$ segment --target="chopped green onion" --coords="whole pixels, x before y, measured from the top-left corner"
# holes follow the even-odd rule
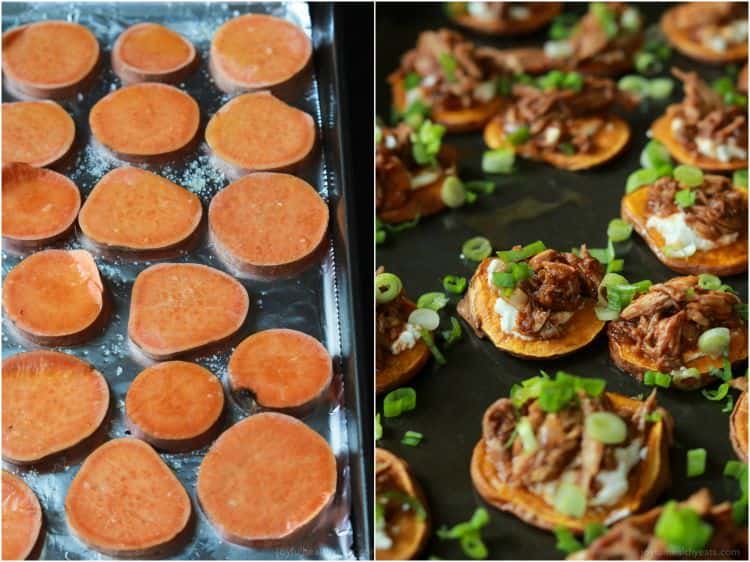
[[[580,487],[572,483],[567,482],[563,482],[558,486],[553,503],[555,510],[559,513],[577,518],[581,518],[586,513],[587,502],[586,495]]]
[[[413,130],[417,130],[422,125],[426,118],[431,113],[431,108],[420,100],[418,99],[412,102],[401,117]]]
[[[583,86],[583,79],[582,75],[578,72],[569,72],[564,74],[561,84],[562,88],[572,90],[576,92],[580,92]]]
[[[383,428],[381,422],[380,413],[376,413],[375,426],[375,434],[376,440],[380,440],[382,437],[383,432]]]
[[[708,544],[713,533],[713,527],[702,519],[698,513],[689,507],[679,507],[675,501],[669,501],[664,507],[657,521],[654,532],[655,536],[666,542],[670,551],[675,553],[700,551]]]
[[[541,76],[537,79],[537,83],[540,89],[547,91],[558,89],[558,87],[562,84],[564,77],[564,72],[555,69]]]
[[[447,176],[443,182],[441,189],[441,197],[446,206],[453,208],[457,208],[463,205],[466,200],[466,191],[461,181],[456,176]]]
[[[523,417],[518,420],[516,427],[517,433],[523,446],[524,453],[529,454],[535,451],[538,447],[538,443],[532,427],[527,417]]]
[[[411,312],[408,318],[408,322],[409,324],[423,328],[428,331],[434,331],[439,326],[440,318],[437,312],[429,308],[417,308]]]
[[[440,310],[448,304],[449,300],[445,294],[441,292],[429,292],[420,296],[417,302],[417,307],[421,309],[430,309],[436,311]]]
[[[509,272],[493,272],[492,279],[493,283],[496,287],[505,288],[511,288],[515,287],[515,280],[513,274]]]
[[[738,170],[734,172],[733,177],[733,186],[748,189],[748,169]]]
[[[644,373],[643,381],[645,385],[650,386],[658,386],[664,388],[669,388],[671,385],[671,375],[669,374],[649,370]]]
[[[646,415],[646,420],[649,422],[653,423],[657,423],[661,421],[662,419],[661,413],[657,411],[655,411]]]
[[[454,316],[450,318],[451,325],[451,329],[442,331],[442,336],[445,343],[445,347],[450,347],[456,342],[460,340],[462,335],[462,331],[461,326],[459,322]]]
[[[725,404],[721,411],[724,413],[729,413],[733,411],[734,405],[734,399],[733,397],[730,393],[727,397],[726,403]]]
[[[492,247],[490,242],[487,238],[481,237],[475,237],[466,241],[462,246],[462,256],[470,260],[479,262],[488,257],[492,252]]]
[[[404,77],[403,82],[404,87],[407,91],[415,88],[419,86],[421,82],[421,78],[416,72],[411,72]]]
[[[735,304],[735,309],[744,322],[747,323],[748,319],[748,304],[746,303],[740,303],[736,305]]]
[[[649,80],[639,75],[627,75],[620,79],[618,83],[618,89],[640,95],[645,95],[649,90]]]
[[[435,165],[441,148],[443,136],[447,129],[442,125],[433,123],[428,120],[424,120],[420,125],[418,129],[411,133],[410,137],[412,148],[412,154],[416,162],[421,165]]]
[[[672,161],[669,152],[661,142],[654,140],[650,140],[641,153],[640,160],[642,167],[648,169],[654,169],[666,165],[671,165]]]
[[[547,249],[542,241],[537,241],[523,247],[519,250],[510,250],[497,252],[497,256],[505,263],[519,262],[530,258]]]
[[[723,476],[728,476],[733,478],[737,478],[741,473],[743,466],[747,466],[740,461],[734,460],[729,460],[725,465],[723,472]]]
[[[520,126],[515,130],[507,134],[506,137],[509,142],[515,146],[522,144],[527,141],[530,135],[530,129],[526,126]]]
[[[608,226],[607,233],[608,237],[614,242],[622,242],[630,238],[633,229],[632,225],[619,218],[616,218],[611,220]]]
[[[381,229],[377,229],[375,235],[376,244],[380,245],[381,244],[385,242],[386,238],[386,232]]]
[[[570,156],[574,155],[577,152],[573,144],[569,142],[563,142],[558,145],[558,150],[563,154]]]
[[[464,185],[466,189],[470,192],[474,192],[483,195],[488,195],[493,193],[495,189],[495,183],[492,181],[473,180],[475,181],[466,182]]]
[[[461,537],[460,544],[465,554],[472,559],[482,560],[487,558],[488,552],[486,546],[483,542],[479,533],[469,533]]]
[[[465,290],[467,285],[467,281],[465,277],[463,277],[452,275],[448,275],[443,278],[443,286],[446,291],[450,293],[458,294],[462,294]]]
[[[673,90],[674,82],[668,78],[656,78],[649,81],[648,86],[648,93],[649,97],[659,100],[669,98]]]
[[[585,430],[587,435],[600,442],[609,445],[622,443],[627,437],[627,426],[623,420],[615,414],[610,412],[593,412],[586,417],[585,422]]]
[[[431,333],[423,328],[419,330],[420,336],[425,344],[427,346],[435,360],[440,366],[446,364],[446,360],[444,356],[435,343]]]
[[[573,32],[578,22],[578,16],[570,13],[562,13],[553,20],[548,32],[549,38],[553,40],[560,40],[567,39]]]
[[[727,395],[729,391],[729,382],[722,382],[717,389],[713,390],[708,389],[704,389],[701,391],[703,396],[707,399],[711,401],[719,401],[724,399]]]
[[[399,233],[412,228],[416,227],[420,219],[418,214],[413,220],[409,221],[402,222],[397,224],[393,224],[383,223],[382,221],[378,221],[377,226],[385,231],[389,233]]]
[[[696,193],[690,189],[680,189],[676,191],[674,196],[674,200],[677,205],[682,208],[687,208],[693,206],[695,202],[696,198]]]
[[[592,2],[589,6],[589,11],[595,15],[601,28],[608,39],[612,39],[618,34],[618,27],[614,12],[603,2]]]
[[[731,337],[730,330],[725,327],[716,327],[705,331],[699,336],[698,343],[698,349],[703,352],[714,357],[719,357],[728,350]]]
[[[375,277],[376,301],[379,304],[384,304],[392,301],[400,295],[403,287],[400,279],[395,275],[391,273],[380,273]]]
[[[407,430],[404,435],[401,441],[401,444],[414,447],[419,445],[423,439],[423,435],[421,433],[409,430]]]
[[[649,52],[641,51],[635,54],[634,63],[636,69],[639,73],[648,75],[658,73],[662,68],[662,64],[654,54]]]
[[[583,549],[583,545],[578,541],[570,530],[561,526],[557,526],[554,531],[557,541],[556,548],[567,555],[572,554]]]
[[[604,300],[605,295],[604,290],[609,288],[628,284],[627,279],[623,276],[617,273],[606,273],[602,279],[599,286],[599,295],[600,299]]]
[[[657,169],[645,168],[644,169],[640,169],[634,172],[629,175],[626,184],[626,193],[631,193],[644,186],[654,183],[659,177]]]
[[[448,82],[453,82],[456,80],[455,73],[458,65],[456,60],[453,56],[446,52],[440,54],[439,58],[439,62],[442,68],[444,74]]]
[[[679,182],[687,187],[697,187],[703,184],[704,179],[702,170],[696,167],[687,165],[678,165],[673,172],[673,177]]]
[[[616,272],[621,272],[624,268],[624,259],[612,259],[607,265],[606,271],[607,273]]]
[[[710,274],[700,274],[698,278],[698,284],[700,288],[708,290],[718,290],[721,286],[721,282],[720,278],[714,275]]]
[[[606,533],[607,527],[600,523],[588,523],[584,530],[584,543],[588,546],[601,536]]]
[[[383,137],[382,129],[381,127],[376,125],[375,128],[375,143],[378,144],[382,141]]]
[[[694,477],[702,475],[705,471],[707,454],[705,448],[695,448],[687,451],[687,477]]]
[[[512,172],[515,160],[515,154],[513,150],[509,148],[500,148],[492,150],[484,151],[482,159],[482,171],[491,174],[507,174]]]
[[[489,523],[489,515],[484,508],[478,508],[468,522],[460,523],[449,529],[445,527],[438,529],[437,535],[441,540],[450,539],[459,540],[464,553],[472,559],[483,559],[487,557],[488,551],[481,538],[481,529]]]
[[[384,417],[389,418],[398,417],[403,413],[409,411],[414,410],[416,406],[416,391],[410,387],[402,387],[388,393],[383,400],[383,413]]]
[[[611,309],[607,307],[597,306],[595,308],[595,313],[598,319],[604,322],[617,320],[619,317],[619,312]]]

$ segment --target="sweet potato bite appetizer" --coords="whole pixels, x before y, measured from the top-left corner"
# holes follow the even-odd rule
[[[475,448],[471,463],[471,475],[475,488],[486,501],[499,509],[510,512],[530,524],[548,530],[562,526],[581,534],[590,523],[610,524],[651,504],[669,482],[669,455],[672,421],[670,415],[656,405],[656,391],[643,401],[604,391],[606,383],[603,379],[578,377],[559,371],[554,379],[544,374],[512,386],[510,398],[497,399],[485,412],[482,424],[483,436]]]
[[[404,122],[393,128],[377,127],[376,166],[376,205],[379,218],[385,222],[394,223],[412,220],[419,216],[434,214],[446,208],[442,194],[443,184],[446,178],[456,173],[456,150],[441,143],[446,128],[425,120],[416,131]]]
[[[649,281],[639,288],[633,285],[608,286],[606,292],[610,305],[614,300],[622,307],[618,318],[608,324],[609,347],[612,359],[617,366],[640,381],[665,387],[670,385],[682,389],[694,389],[708,384],[712,377],[711,370],[726,367],[725,362],[734,363],[747,358],[747,329],[741,314],[741,300],[715,276],[704,274],[700,276],[675,277],[666,282],[649,286]]]
[[[413,478],[405,461],[386,450],[377,447],[376,452],[376,525],[375,536],[376,558],[380,560],[407,560],[416,558],[429,537],[430,522],[424,497],[418,484]]]
[[[603,275],[602,265],[589,254],[585,246],[581,246],[580,255],[548,249],[539,241],[524,247],[516,246],[511,250],[498,252],[497,257],[483,259],[471,280],[466,294],[458,306],[457,311],[473,328],[480,337],[487,336],[497,348],[519,357],[533,359],[549,359],[571,353],[590,343],[603,328],[604,322],[598,319],[595,313],[598,289]]]
[[[685,72],[673,68],[673,74],[683,82],[685,97],[681,103],[669,106],[665,114],[654,122],[651,129],[654,138],[663,143],[675,159],[684,164],[696,166],[708,171],[728,171],[748,168],[747,152],[748,132],[746,98],[724,95],[714,90],[694,72]]]
[[[734,449],[738,457],[747,463],[748,459],[748,399],[747,376],[738,378],[732,380],[730,384],[742,391],[735,405],[730,418],[730,438]]]
[[[381,266],[376,273],[375,283],[376,297],[376,391],[380,393],[403,384],[412,378],[424,365],[430,356],[431,331],[438,327],[439,317],[435,311],[424,309],[417,309],[416,305],[406,297],[401,280],[395,274],[385,273]]]
[[[710,492],[704,488],[695,493],[685,501],[678,503],[673,500],[639,515],[634,515],[616,524],[595,540],[586,548],[570,556],[568,560],[653,560],[682,559],[686,555],[693,559],[710,559],[723,552],[722,559],[747,560],[747,527],[738,526],[732,516],[732,505],[728,502],[714,505]]]
[[[747,228],[747,190],[731,186],[732,182],[724,176],[703,174],[699,168],[683,165],[676,168],[672,177],[662,177],[651,184],[626,195],[623,199],[621,209],[623,219],[632,224],[661,262],[679,273],[710,273],[718,275],[735,274],[747,270],[748,241]]]
[[[662,15],[661,27],[669,42],[678,50],[689,57],[711,63],[722,63],[745,60],[748,55],[747,41],[748,37],[748,8],[746,2],[689,2],[673,7]]]
[[[495,35],[518,35],[533,32],[545,26],[556,16],[561,12],[562,6],[561,2],[448,2],[446,7],[448,14],[456,23],[479,32]]]
[[[429,115],[432,120],[445,126],[450,132],[478,130],[501,108],[503,103],[502,84],[498,78],[505,71],[498,68],[493,53],[495,49],[485,47],[479,48],[455,31],[441,29],[436,31],[425,31],[419,35],[417,46],[402,57],[400,68],[390,75],[388,79],[392,89],[393,104],[396,111],[407,116],[416,113]]]
[[[555,70],[535,80],[531,80],[527,83],[518,83],[513,86],[513,93],[516,97],[515,103],[491,120],[485,129],[484,138],[487,145],[492,148],[511,146],[519,154],[527,158],[545,161],[559,168],[571,170],[587,169],[604,163],[615,157],[626,145],[630,136],[630,128],[626,122],[611,112],[616,105],[631,109],[637,102],[637,98],[618,89],[615,83],[607,79],[584,77],[578,72],[567,73]]]

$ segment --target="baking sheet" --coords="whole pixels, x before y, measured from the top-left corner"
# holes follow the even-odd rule
[[[562,359],[538,362],[524,361],[503,353],[486,340],[479,340],[462,320],[464,339],[446,352],[447,365],[439,368],[432,361],[410,384],[417,392],[417,409],[394,419],[383,419],[384,434],[379,444],[406,459],[425,490],[435,529],[467,520],[478,505],[487,506],[492,520],[483,533],[491,559],[559,559],[563,554],[555,548],[555,536],[484,504],[474,490],[469,473],[470,453],[481,435],[481,418],[487,407],[499,397],[507,397],[513,383],[538,374],[539,369],[606,378],[607,389],[633,396],[650,390],[616,368],[609,358],[606,337],[600,336],[591,346]],[[639,167],[639,155],[647,140],[646,131],[667,105],[683,98],[678,83],[669,102],[647,102],[626,117],[632,132],[631,142],[624,153],[606,165],[587,172],[565,172],[544,164],[518,159],[517,172],[508,176],[491,176],[497,185],[494,195],[480,198],[475,205],[423,219],[415,229],[391,236],[391,240],[377,249],[377,263],[401,277],[408,295],[414,299],[425,292],[442,290],[441,278],[448,274],[471,277],[475,266],[458,258],[463,241],[478,234],[489,238],[496,250],[541,239],[549,246],[565,250],[586,241],[592,247],[605,247],[607,222],[618,215],[627,175]],[[659,390],[659,402],[670,411],[676,422],[675,444],[671,451],[672,483],[659,500],[683,498],[702,487],[708,487],[717,501],[739,497],[737,481],[721,476],[725,461],[736,458],[728,437],[729,415],[721,412],[724,402],[709,402],[697,392]],[[380,3],[376,15],[376,99],[378,115],[390,119],[390,93],[385,77],[397,68],[400,56],[415,45],[419,32],[444,26],[460,30],[445,17],[442,6],[432,3],[412,4]],[[661,264],[635,232],[626,247],[624,275],[631,280],[650,279],[656,283],[678,275]],[[446,135],[445,142],[458,147],[461,179],[484,179],[480,158],[485,149],[480,133]],[[546,30],[514,39],[489,37],[461,30],[476,43],[506,47],[541,44],[546,38]],[[441,541],[433,535],[422,554],[424,558],[434,555],[447,559],[466,558],[456,541]],[[701,477],[685,478],[685,450],[700,447],[707,449],[707,470]],[[710,81],[723,73],[723,67],[702,65],[675,53],[670,62],[679,68],[696,70]],[[656,23],[668,3],[636,3],[649,25]],[[747,277],[744,273],[723,279],[747,302]],[[422,432],[425,440],[417,447],[400,445],[405,430]],[[588,4],[565,3],[565,11],[582,13]],[[446,309],[455,316],[456,297]],[[745,364],[735,369],[735,374],[745,373]],[[382,398],[377,401],[377,411],[382,412]]]
[[[247,12],[267,13],[292,20],[314,39],[313,73],[298,99],[286,100],[314,117],[319,135],[316,158],[298,174],[316,188],[329,205],[331,220],[327,251],[321,262],[296,277],[271,281],[240,279],[250,295],[250,312],[234,343],[259,330],[282,327],[300,330],[320,339],[334,359],[334,377],[328,399],[303,421],[327,439],[337,457],[339,474],[337,494],[323,524],[297,544],[274,550],[247,549],[221,540],[199,508],[195,494],[196,473],[207,448],[183,454],[160,454],[175,472],[191,498],[194,511],[192,536],[173,557],[179,559],[337,559],[369,556],[369,541],[363,538],[367,528],[363,505],[367,494],[357,488],[354,493],[356,503],[351,510],[352,486],[362,487],[364,468],[361,454],[359,408],[357,388],[356,329],[352,324],[347,215],[341,151],[337,142],[339,131],[332,10],[318,7],[314,22],[308,3],[115,3],[3,3],[3,30],[36,20],[57,19],[79,22],[96,34],[102,49],[102,68],[93,88],[62,104],[76,121],[77,133],[73,159],[58,170],[76,182],[84,198],[103,175],[120,164],[92,147],[88,119],[89,110],[97,100],[121,85],[112,72],[109,58],[114,39],[128,26],[143,21],[162,23],[186,36],[195,46],[201,58],[200,68],[180,86],[199,102],[203,127],[210,116],[232,97],[215,89],[206,65],[211,36],[224,21]],[[134,278],[154,261],[94,256],[113,302],[112,316],[105,332],[81,346],[53,348],[72,354],[94,365],[107,378],[111,392],[111,412],[106,430],[109,439],[128,435],[123,419],[125,394],[131,381],[146,365],[127,337],[129,298]],[[4,467],[20,474],[38,496],[44,511],[44,532],[39,557],[46,559],[88,559],[107,558],[83,545],[68,532],[64,514],[64,500],[68,486],[83,459],[62,455],[43,468],[20,468],[4,463]],[[205,215],[211,197],[230,182],[212,165],[203,145],[190,156],[163,164],[142,166],[196,193],[202,200]],[[214,255],[206,237],[205,218],[200,244],[189,253],[164,261],[201,263],[226,271],[225,265]],[[223,351],[190,357],[224,380],[231,350],[228,346]],[[2,339],[4,357],[37,347],[17,339],[5,324]],[[227,392],[226,428],[249,413]],[[22,259],[3,250],[3,276]],[[52,247],[71,249],[82,247],[76,236]],[[4,89],[2,101],[16,101]]]

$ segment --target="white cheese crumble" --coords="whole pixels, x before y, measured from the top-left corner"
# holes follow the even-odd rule
[[[393,542],[390,536],[388,536],[384,520],[382,525],[376,525],[375,536],[375,546],[377,550],[386,550],[392,548]]]
[[[559,127],[549,126],[544,131],[544,141],[546,145],[551,146],[555,145],[558,141],[561,135],[561,131]]]
[[[665,217],[660,217],[656,215],[652,215],[647,222],[647,227],[655,229],[665,239],[665,245],[675,249],[671,252],[671,257],[688,257],[693,254],[697,250],[709,250],[716,247],[716,243],[701,236],[685,222],[686,214],[681,211]]]
[[[678,134],[684,129],[684,120],[680,118],[674,118],[671,123],[671,129],[673,133]]]
[[[488,102],[492,100],[495,96],[496,88],[494,81],[487,81],[479,84],[474,88],[473,93],[473,97],[478,100],[484,102]]]
[[[591,500],[590,505],[598,506],[601,505],[612,505],[621,499],[628,489],[628,475],[630,471],[640,461],[641,441],[640,437],[632,440],[630,444],[625,447],[616,448],[614,452],[617,461],[617,465],[615,469],[610,471],[600,471],[596,476],[596,481],[601,486],[595,497]]]
[[[396,340],[395,339],[391,346],[391,353],[396,355],[408,349],[412,349],[420,338],[419,328],[409,323],[406,323],[403,330]]]
[[[561,40],[557,41],[547,41],[544,45],[544,51],[545,55],[551,58],[558,59],[570,57],[573,53],[573,49],[572,46],[568,40]]]
[[[722,162],[728,162],[734,159],[738,159],[742,160],[747,158],[747,151],[741,147],[738,146],[735,139],[731,138],[724,144],[717,144],[713,139],[704,137],[696,137],[695,141],[698,152],[711,158],[717,159]]]
[[[530,14],[530,10],[525,6],[511,6],[509,12],[511,19],[518,20],[524,20],[529,18]]]
[[[722,52],[726,51],[727,47],[727,42],[724,37],[718,35],[714,35],[709,38],[708,42],[708,46],[713,50],[718,52]]]
[[[473,17],[479,19],[490,21],[494,20],[494,16],[492,12],[486,2],[467,2],[467,12]]]
[[[518,316],[519,311],[502,297],[498,297],[495,303],[494,311],[500,316],[500,327],[503,332],[519,338],[528,340],[533,338],[531,338],[522,334],[517,330]]]
[[[392,135],[386,135],[384,141],[386,148],[391,149],[395,149],[398,145],[397,139]]]

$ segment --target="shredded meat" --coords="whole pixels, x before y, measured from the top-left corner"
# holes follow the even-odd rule
[[[660,370],[668,372],[684,365],[684,355],[696,351],[699,335],[709,328],[724,326],[731,330],[737,328],[741,321],[735,307],[741,302],[734,293],[703,289],[698,286],[698,276],[677,277],[664,283],[654,285],[645,293],[638,296],[621,312],[619,320],[611,322],[608,327],[609,333],[616,341],[635,346],[643,356],[655,362]]]
[[[747,20],[748,16],[747,4],[743,2],[693,2],[682,5],[681,9],[673,11],[674,25],[690,36],[693,41],[706,43],[715,37],[726,37],[725,30],[727,26],[738,20]],[[729,40],[730,44],[736,42]]]

